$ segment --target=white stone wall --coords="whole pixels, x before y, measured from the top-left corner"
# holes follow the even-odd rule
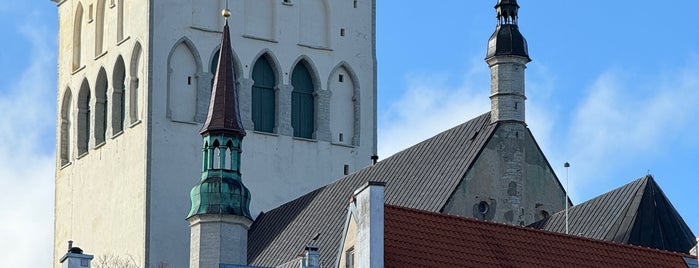
[[[62,253],[62,245],[70,238],[97,255],[129,255],[148,266],[186,267],[188,260],[189,227],[184,219],[190,206],[189,191],[199,180],[201,173],[201,139],[199,132],[209,101],[211,80],[210,67],[213,56],[219,45],[223,21],[219,11],[226,3],[222,0],[125,1],[123,40],[117,41],[118,0],[105,0],[103,53],[95,58],[95,20],[89,23],[90,4],[94,17],[97,0],[65,0],[58,3],[59,19],[59,111],[65,96],[71,97],[66,106],[72,106],[65,117],[58,111],[57,122],[69,117],[66,135],[61,135],[61,123],[57,128],[57,141],[64,140],[70,149],[67,166],[57,159],[56,191],[56,256]],[[356,9],[351,1],[315,0],[311,2],[293,0],[288,4],[281,1],[228,1],[233,14],[230,20],[235,69],[238,78],[242,117],[248,133],[243,142],[242,166],[243,180],[252,193],[251,213],[255,216],[261,211],[270,209],[341,177],[346,164],[351,172],[369,165],[376,148],[375,98],[374,1],[359,1]],[[124,60],[126,76],[126,124],[122,134],[112,130],[114,122],[108,121],[106,141],[101,145],[94,144],[94,132],[86,155],[77,157],[77,96],[82,80],[90,85],[93,110],[96,105],[94,87],[100,67],[105,69],[108,82],[107,98],[113,95],[112,79],[115,63],[120,54]],[[252,130],[251,109],[252,65],[262,53],[267,53],[278,75],[277,96],[277,125],[274,133],[259,133]],[[290,73],[300,60],[308,61],[316,87],[317,108],[315,139],[291,138],[290,108],[291,92]],[[349,73],[344,81],[351,81],[354,88],[351,105],[354,112],[352,119],[343,111],[351,110],[344,104],[331,104],[334,87],[330,81],[342,69]],[[74,14],[79,1],[84,7],[81,66],[73,72],[73,44]],[[194,118],[179,118],[184,106],[194,108]],[[308,25],[313,18],[328,22],[323,25]],[[344,141],[339,143],[339,133],[343,133]],[[95,112],[90,121],[94,128]],[[181,96],[171,96],[183,89]],[[115,102],[108,98],[108,107]]]
[[[497,56],[486,59],[491,71],[491,122],[504,121],[514,121],[525,122],[525,82],[524,77],[526,65],[529,61],[527,58],[516,56]]]
[[[104,0],[104,10],[101,52],[96,56],[97,13],[98,0],[66,0],[56,1],[59,15],[58,87],[58,122],[65,123],[66,128],[57,127],[57,141],[64,140],[63,147],[57,142],[57,154],[55,186],[56,203],[55,208],[54,265],[59,268],[59,259],[65,252],[65,241],[74,240],[98,257],[109,255],[123,258],[132,256],[138,263],[145,261],[146,205],[146,146],[147,120],[144,113],[146,96],[143,88],[147,79],[146,56],[139,47],[148,47],[148,28],[140,26],[148,24],[148,1],[126,1],[124,6],[116,6],[123,1]],[[91,97],[89,105],[93,111],[89,119],[91,124],[90,143],[85,154],[78,155],[78,94],[83,82],[89,88]],[[95,109],[97,102],[95,87],[100,69],[106,74],[108,103],[106,108],[108,112],[105,140],[99,144],[95,142]],[[115,77],[120,78],[122,70],[126,75],[124,85],[129,91],[125,99],[125,123],[122,130],[118,117],[112,118],[115,102],[111,100],[122,92],[122,87],[113,83]],[[84,9],[81,23],[80,66],[73,67],[74,29],[76,9],[80,3]],[[118,16],[121,11],[128,16],[122,28],[117,25]]]
[[[187,219],[191,227],[190,240],[189,268],[218,268],[220,264],[228,264],[247,265],[247,232],[253,221],[243,217],[231,215],[196,215]]]

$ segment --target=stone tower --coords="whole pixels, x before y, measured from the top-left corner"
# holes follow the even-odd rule
[[[225,21],[217,71],[207,117],[201,132],[203,139],[203,162],[201,180],[191,191],[191,208],[187,218],[190,225],[190,268],[217,268],[221,263],[243,265],[247,265],[247,234],[252,222],[249,207],[251,194],[243,183],[241,176],[240,161],[242,140],[246,133],[241,123],[235,79],[233,75],[230,38],[228,20]]]
[[[515,0],[499,0],[495,7],[498,21],[496,29],[489,39],[487,53],[485,60],[491,71],[491,95],[490,125],[495,128],[485,146],[444,209],[445,213],[519,225],[527,225],[563,209],[565,203],[565,193],[552,169],[528,128],[525,119],[525,74],[526,64],[531,61],[529,57],[526,40],[519,31],[518,20],[519,6]]]
[[[61,259],[64,241],[75,240],[96,256],[132,257],[145,267],[163,266],[176,267],[188,263],[189,226],[182,220],[190,201],[187,193],[201,172],[201,138],[197,134],[205,120],[218,58],[223,21],[219,11],[228,5],[232,12],[230,20],[231,42],[236,44],[231,56],[240,102],[241,123],[249,132],[242,145],[247,150],[241,159],[241,168],[249,180],[246,185],[254,195],[249,206],[252,217],[369,164],[376,151],[376,81],[374,1],[284,0],[173,0],[169,1],[87,0],[51,0],[57,4],[59,19],[56,191],[54,259]]]

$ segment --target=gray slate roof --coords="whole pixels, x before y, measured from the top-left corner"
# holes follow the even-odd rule
[[[643,246],[671,251],[687,253],[694,245],[694,235],[659,187],[652,176],[648,175],[588,201],[569,208],[569,224],[570,234],[577,234],[590,238]],[[561,233],[565,233],[565,212],[563,211],[552,215],[548,218],[530,225],[532,227]]]
[[[370,180],[386,182],[385,200],[387,204],[435,212],[440,212],[459,183],[493,134],[497,124],[490,124],[490,114],[486,113],[402,151],[374,165],[363,169],[261,215],[257,218],[249,231],[248,244],[248,261],[250,265],[263,266],[275,266],[294,260],[315,235],[319,236],[312,244],[320,246],[322,267],[330,267],[335,264],[340,245],[349,199],[355,190]]]

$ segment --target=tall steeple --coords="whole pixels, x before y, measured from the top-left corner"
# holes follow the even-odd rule
[[[250,192],[243,184],[240,169],[240,160],[242,139],[246,134],[241,123],[235,79],[232,63],[232,52],[228,22],[230,12],[226,9],[222,12],[226,18],[223,33],[217,71],[207,117],[200,133],[203,138],[203,160],[201,181],[191,189],[191,207],[187,220],[190,225],[190,268],[217,268],[221,263],[247,265],[247,231],[252,223],[249,210]]]
[[[526,99],[524,80],[524,72],[527,63],[531,61],[528,53],[527,42],[519,30],[518,21],[519,6],[515,0],[499,0],[495,8],[497,12],[497,26],[489,41],[486,60],[491,70],[491,122],[511,121],[525,123],[525,108],[524,103]]]

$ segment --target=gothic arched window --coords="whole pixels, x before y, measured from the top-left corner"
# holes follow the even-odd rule
[[[60,138],[59,142],[60,158],[60,165],[63,166],[70,162],[70,150],[71,130],[70,132],[72,117],[72,93],[70,88],[67,88],[64,94],[62,102],[60,116]]]
[[[115,65],[113,72],[112,85],[113,83],[112,99],[112,133],[116,134],[124,130],[125,112],[125,104],[126,100],[125,98],[126,94],[125,89],[125,65],[122,57],[119,56]]]
[[[266,56],[261,56],[255,63],[252,74],[252,78],[254,82],[252,89],[252,119],[254,123],[254,129],[257,131],[274,132],[276,111],[275,107],[276,99],[275,95],[276,77],[274,72]]]
[[[133,50],[131,58],[130,71],[129,96],[129,107],[130,123],[132,124],[136,123],[139,119],[139,110],[138,105],[139,87],[140,79],[143,75],[143,66],[141,60],[141,45],[137,42]]]
[[[87,153],[89,147],[90,135],[90,107],[91,95],[89,85],[87,80],[83,80],[83,82],[80,88],[78,95],[78,107],[77,130],[77,136],[78,144],[77,142],[78,155],[82,155]]]
[[[106,72],[104,69],[101,69],[98,74],[95,86],[95,96],[96,94],[95,110],[94,127],[95,129],[94,134],[95,140],[95,144],[98,145],[105,142],[106,132],[107,127],[108,109],[108,101],[107,94],[108,82]]]
[[[169,61],[169,74],[168,113],[170,118],[175,121],[182,122],[194,122],[197,114],[198,74],[199,68],[198,62],[193,49],[193,45],[187,41],[182,41],[176,46],[171,54]]]
[[[103,39],[104,34],[105,4],[105,0],[98,0],[97,3],[96,13],[95,36],[95,56],[98,56],[102,54],[104,50],[103,42],[104,38]]]
[[[81,61],[82,51],[81,53],[82,41],[82,27],[83,11],[83,7],[81,3],[78,3],[74,17],[73,36],[73,52],[72,50],[73,56],[73,65],[72,63],[73,70],[77,70],[82,66]]]
[[[315,129],[315,105],[314,92],[315,90],[311,76],[305,62],[302,61],[297,64],[292,73],[291,83],[293,87],[292,96],[292,101],[291,122],[293,130],[294,137],[313,138],[313,133]]]

